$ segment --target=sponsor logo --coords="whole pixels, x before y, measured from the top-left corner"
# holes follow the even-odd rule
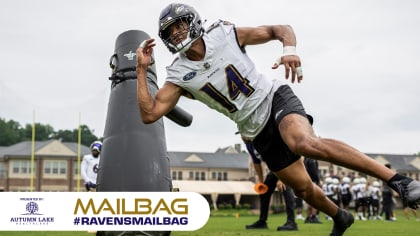
[[[194,71],[190,72],[188,74],[184,75],[183,80],[186,81],[190,80],[196,76],[196,72]]]
[[[45,217],[38,211],[40,211],[40,207],[38,202],[41,202],[45,200],[42,198],[21,198],[18,200],[25,202],[25,207],[26,213],[19,214],[22,216],[16,217],[10,217],[10,223],[13,223],[17,225],[47,225],[54,222],[54,217]]]

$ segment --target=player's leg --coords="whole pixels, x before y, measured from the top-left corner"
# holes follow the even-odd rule
[[[280,132],[284,141],[293,152],[312,158],[329,162],[368,174],[379,178],[383,180],[389,180],[396,173],[387,168],[359,151],[344,143],[336,140],[317,137],[314,132],[306,117],[296,113],[292,113],[285,116],[281,121],[279,126]]]
[[[297,223],[296,225],[295,218],[295,196],[293,192],[292,188],[286,185],[286,189],[282,191],[283,195],[286,209],[287,219],[286,223],[284,225],[277,227],[278,232],[279,231],[293,231],[298,230]]]
[[[274,172],[284,183],[292,188],[294,192],[297,197],[301,198],[309,204],[329,215],[334,216],[337,212],[338,207],[330,200],[326,197],[323,191],[318,187],[314,185],[306,171],[301,158],[287,167],[279,171]]]
[[[334,221],[334,226],[331,235],[335,236],[343,234],[345,230],[353,224],[354,220],[352,214],[348,212],[337,207],[337,205],[327,198],[321,188],[313,183],[306,171],[303,162],[301,158],[290,165],[283,169],[275,172],[278,177],[287,185],[293,188],[295,195],[303,199],[310,205],[332,217]]]
[[[260,220],[264,221],[265,222],[267,220],[268,216],[269,208],[271,197],[273,193],[275,190],[278,179],[272,172],[269,172],[266,176],[264,183],[268,188],[267,192],[264,194],[260,195],[260,199],[261,199],[260,203],[261,205],[260,209],[261,211],[260,216]]]
[[[278,180],[276,176],[273,173],[269,172],[266,177],[264,181],[264,183],[268,188],[267,192],[263,194],[259,195],[260,205],[260,211],[259,220],[250,225],[246,225],[246,229],[264,229],[268,228],[266,221],[267,221],[269,209],[269,205],[272,194],[276,188],[276,184]]]
[[[417,222],[419,219],[417,213],[418,212],[414,209],[411,209],[413,214],[416,219]]]
[[[314,134],[313,130],[306,117],[300,114],[292,113],[283,117],[280,122],[279,128],[282,138],[292,152],[308,157],[329,162],[335,164],[355,170],[381,179],[389,184],[393,189],[399,193],[403,201],[406,201],[411,208],[417,208],[420,203],[420,182],[404,176],[400,175],[352,147],[340,141],[318,137]]]
[[[302,214],[303,210],[303,200],[301,198],[295,197],[295,201],[296,215],[297,215],[296,218],[298,220],[303,220],[305,219]]]

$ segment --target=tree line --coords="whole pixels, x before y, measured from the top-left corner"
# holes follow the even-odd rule
[[[23,126],[16,121],[12,120],[7,120],[0,117],[0,146],[9,146],[20,142],[32,140],[32,124],[27,124]],[[78,128],[71,130],[61,130],[55,131],[53,127],[47,124],[35,123],[35,141],[42,141],[54,139],[59,140],[63,142],[78,142]],[[81,144],[88,146],[93,142],[97,140],[102,140],[93,134],[91,129],[86,125],[80,125],[81,133]]]

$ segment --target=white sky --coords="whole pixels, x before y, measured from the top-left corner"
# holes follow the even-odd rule
[[[206,26],[219,19],[228,20],[239,26],[256,26],[266,24],[291,24],[297,36],[299,54],[303,63],[304,82],[291,85],[295,92],[301,99],[307,111],[315,117],[315,129],[319,136],[339,139],[365,152],[404,154],[412,154],[420,151],[420,94],[419,90],[420,34],[420,2],[415,0],[399,1],[395,0],[303,1],[283,1],[214,0],[210,1],[183,1],[199,11],[202,18],[208,20]],[[34,110],[36,122],[52,125],[55,130],[77,128],[80,112],[81,123],[93,128],[96,136],[103,136],[110,90],[110,77],[109,58],[113,54],[115,41],[118,35],[127,30],[142,30],[158,40],[155,52],[159,85],[163,84],[166,73],[164,69],[172,60],[172,56],[157,36],[157,21],[160,11],[172,1],[154,1],[130,0],[114,1],[92,0],[4,0],[0,8],[0,117],[17,121],[22,125],[32,123]],[[185,129],[164,117],[168,151],[197,151],[212,152],[219,148],[241,143],[234,123],[198,102],[182,99],[178,105],[194,116],[193,124]],[[271,65],[282,52],[281,44],[276,42],[246,48],[260,71],[274,78],[284,80],[284,70],[271,70]]]

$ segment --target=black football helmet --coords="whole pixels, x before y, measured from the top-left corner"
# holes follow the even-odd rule
[[[188,5],[179,3],[172,3],[164,8],[161,13],[159,19],[159,36],[170,51],[174,54],[178,52],[184,52],[188,50],[193,42],[203,35],[204,30],[202,21],[200,16],[196,10],[192,7]],[[178,35],[171,36],[167,29],[171,25],[180,20],[186,22],[189,28],[184,30],[188,31],[187,38],[180,43],[176,45],[172,44],[172,39]],[[179,33],[186,33],[184,31]]]

